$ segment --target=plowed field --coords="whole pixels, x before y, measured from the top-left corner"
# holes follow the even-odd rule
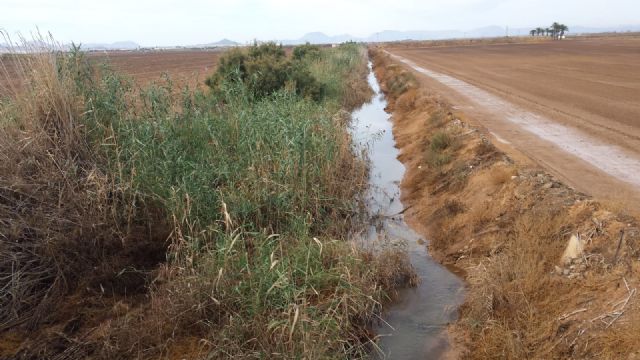
[[[640,174],[640,37],[579,39],[533,43],[496,45],[436,46],[428,44],[396,45],[388,46],[387,50],[402,60],[418,73],[418,78],[432,90],[440,94],[486,128],[505,147],[520,153],[549,169],[553,173],[578,189],[596,196],[626,198],[629,191],[638,194]]]

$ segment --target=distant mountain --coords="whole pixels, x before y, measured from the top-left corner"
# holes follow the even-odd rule
[[[197,45],[197,47],[229,47],[242,45],[239,43],[225,38],[223,39],[213,43],[209,43],[205,44]]]
[[[298,39],[276,41],[286,45],[292,45],[303,44],[307,42],[314,44],[327,44],[340,43],[348,41],[365,42],[387,42],[409,40],[436,40],[462,38],[476,38],[499,37],[507,35],[514,36],[527,36],[530,30],[529,28],[509,28],[497,26],[488,26],[465,31],[457,30],[417,31],[405,31],[387,30],[376,33],[366,37],[357,37],[347,34],[332,36],[327,35],[321,32],[315,32],[309,33]],[[640,25],[628,25],[622,26],[597,28],[593,27],[570,26],[570,34],[580,34],[610,32],[619,32],[640,31]]]
[[[130,41],[118,41],[120,42],[109,43],[111,44],[105,43],[93,43],[81,44],[81,48],[84,50],[95,50],[93,51],[100,50],[135,50],[140,48],[140,45],[134,42]]]
[[[375,33],[367,37],[356,37],[348,34],[344,34],[332,36],[327,35],[321,32],[315,32],[309,33],[298,39],[276,41],[288,45],[293,45],[302,44],[308,42],[314,44],[329,44],[340,43],[348,41],[365,42],[386,42],[408,40],[434,40],[467,37],[490,37],[501,36],[505,34],[505,29],[497,26],[493,26],[467,31],[467,32],[456,30],[422,31],[405,31],[387,30]]]
[[[436,40],[462,38],[475,38],[498,37],[507,35],[514,36],[527,36],[531,29],[523,27],[515,28],[508,28],[497,26],[489,26],[468,30],[404,31],[386,30],[363,37],[356,37],[349,34],[343,34],[331,36],[321,32],[310,32],[298,39],[280,40],[273,40],[284,45],[296,45],[308,42],[314,44],[335,44],[349,41],[364,42],[387,42],[409,40]],[[588,27],[568,24],[570,35],[612,32],[640,32],[640,25],[624,25],[605,27]],[[112,43],[90,43],[82,44],[82,50],[104,51],[113,50],[136,50],[142,47],[135,42],[131,41],[121,41]],[[47,42],[35,40],[28,42],[26,47],[21,44],[16,44],[10,47],[4,42],[0,42],[0,53],[13,52],[26,52],[41,48],[49,48],[53,46]],[[242,44],[225,38],[216,42],[190,46],[174,46],[162,47],[168,49],[174,49],[195,47],[200,48],[241,46]],[[70,44],[54,45],[54,47],[70,48]]]
[[[348,34],[344,34],[332,36],[327,35],[321,32],[314,32],[303,35],[305,36],[298,39],[276,41],[285,45],[295,45],[307,43],[318,44],[326,44],[341,43],[349,41],[362,41],[362,39],[353,36]]]
[[[213,43],[219,46],[237,46],[241,44],[239,43],[225,38],[221,40],[216,43]]]
[[[71,43],[56,43],[39,40],[32,40],[25,43],[13,44],[13,46],[8,46],[6,43],[0,44],[0,52],[29,52],[47,49],[59,49],[66,50],[71,49]],[[135,50],[140,48],[140,45],[131,41],[121,41],[108,44],[98,43],[81,43],[81,49],[87,51],[125,50]]]
[[[574,27],[569,26],[570,33],[577,34],[599,33],[606,32],[640,32],[640,25],[623,25],[625,26],[620,26],[597,28],[592,27],[576,26],[572,26]]]

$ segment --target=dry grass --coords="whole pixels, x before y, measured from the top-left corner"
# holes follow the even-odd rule
[[[399,100],[403,109],[410,109],[420,96],[417,93],[418,83],[414,75],[403,67],[393,62],[389,55],[373,49],[369,49],[369,55],[373,60],[375,64],[374,71],[378,79],[386,79],[389,81],[381,81],[380,85],[383,92],[390,95],[387,100],[388,103],[387,110],[392,112]]]
[[[0,234],[0,276],[3,280],[0,330],[23,323],[33,328],[55,315],[50,312],[63,297],[80,286],[93,286],[99,278],[108,293],[121,291],[109,286],[110,280],[120,268],[121,262],[140,263],[124,252],[124,244],[134,231],[126,216],[135,210],[122,208],[123,190],[115,186],[112,178],[103,172],[97,164],[101,161],[87,142],[87,130],[80,119],[84,110],[83,98],[74,91],[72,68],[65,58],[52,53],[40,53],[32,56],[20,58],[20,73],[24,74],[23,82],[31,84],[29,91],[20,92],[14,102],[2,106],[0,115],[5,122],[0,129],[0,223],[2,227]],[[153,247],[163,249],[163,238],[158,244],[144,250],[153,253]],[[130,250],[140,245],[131,239]],[[98,266],[108,263],[107,258],[111,259],[111,266]]]
[[[512,177],[516,175],[516,171],[515,168],[506,166],[497,166],[493,168],[491,174],[491,183],[497,186],[502,185],[512,180]]]

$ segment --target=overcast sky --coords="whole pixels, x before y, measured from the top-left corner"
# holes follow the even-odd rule
[[[347,33],[356,36],[364,36],[383,30],[465,30],[492,25],[516,27],[534,27],[558,21],[571,26],[579,25],[600,27],[604,26],[633,25],[640,23],[640,0],[331,0],[312,1],[294,0],[229,0],[225,1],[181,0],[0,0],[0,27],[12,34],[18,31],[27,34],[38,26],[42,32],[50,31],[58,41],[95,42],[108,42],[131,40],[145,46],[158,45],[183,45],[216,41],[225,38],[243,42],[256,38],[261,40],[298,38],[309,32],[320,31],[332,35]]]

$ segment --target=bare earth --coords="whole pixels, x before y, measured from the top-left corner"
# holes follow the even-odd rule
[[[420,81],[458,107],[472,120],[479,121],[496,140],[499,146],[521,160],[533,160],[576,189],[603,199],[612,200],[634,208],[640,199],[640,37],[577,39],[518,44],[455,46],[389,46],[387,50],[418,73]]]
[[[192,87],[203,86],[207,76],[211,75],[214,71],[220,56],[224,50],[167,50],[165,51],[120,51],[96,52],[88,53],[88,57],[96,63],[108,63],[116,70],[132,77],[136,84],[143,86],[155,81],[160,81],[164,73],[168,74],[171,80],[179,87],[186,85]],[[19,78],[16,74],[13,61],[5,59],[0,66],[0,95],[7,92],[11,89],[20,89]]]
[[[202,84],[207,76],[211,75],[215,69],[222,50],[211,51],[199,50],[170,50],[166,51],[153,51],[145,52],[139,51],[92,53],[91,58],[100,61],[106,60],[116,69],[131,76],[140,84],[145,84],[160,79],[163,73],[167,73],[171,79],[181,84],[187,84],[191,86]]]

